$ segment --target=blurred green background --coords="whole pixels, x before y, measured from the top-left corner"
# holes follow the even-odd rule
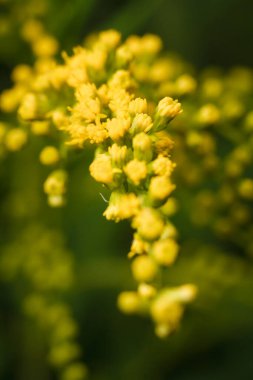
[[[75,257],[75,289],[67,297],[80,327],[80,341],[84,352],[83,359],[88,363],[93,380],[168,380],[214,380],[238,379],[249,380],[253,378],[253,302],[252,295],[253,287],[252,264],[249,259],[223,253],[216,247],[199,252],[195,249],[196,241],[190,241],[174,268],[168,274],[168,281],[173,284],[192,281],[200,285],[200,293],[196,302],[188,309],[180,331],[164,342],[156,338],[150,321],[136,317],[123,316],[116,308],[116,299],[119,291],[134,287],[126,256],[131,240],[131,232],[127,223],[115,225],[106,221],[101,214],[106,206],[99,193],[104,191],[88,177],[88,167],[93,154],[89,151],[72,163],[67,207],[61,210],[51,210],[46,204],[46,200],[41,190],[45,171],[29,158],[36,157],[37,147],[31,146],[20,154],[18,161],[15,154],[0,163],[1,222],[0,245],[4,245],[17,238],[20,229],[32,223],[35,216],[40,218],[39,222],[51,229],[63,229],[67,245]],[[10,84],[9,76],[12,68],[19,62],[33,62],[29,47],[19,38],[18,31],[24,19],[34,12],[39,14],[49,32],[57,36],[63,49],[70,50],[72,46],[78,45],[89,32],[109,28],[117,28],[126,36],[130,34],[156,33],[161,36],[167,49],[175,51],[199,68],[214,65],[229,67],[233,65],[253,65],[253,26],[252,22],[253,0],[179,0],[175,1],[157,0],[113,1],[91,0],[52,0],[47,2],[45,10],[39,11],[39,2],[1,0],[0,5],[0,77],[2,90]],[[4,380],[46,380],[55,378],[55,374],[46,368],[46,354],[32,337],[33,331],[21,312],[19,284],[7,284],[1,280],[0,355],[0,378]],[[8,207],[10,194],[20,194],[23,210],[18,217],[10,213]],[[41,200],[38,206],[30,199],[33,192],[39,192]],[[204,238],[195,236],[196,240]]]

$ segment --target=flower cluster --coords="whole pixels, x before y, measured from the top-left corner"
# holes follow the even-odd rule
[[[168,95],[157,101],[150,97],[146,98],[143,89],[144,78],[139,78],[138,72],[143,71],[143,62],[149,63],[153,68],[154,81],[159,83],[170,74],[166,65],[167,60],[153,62],[161,48],[161,41],[157,36],[149,35],[142,37],[132,36],[122,43],[120,34],[113,30],[102,32],[88,39],[83,47],[76,47],[72,56],[63,53],[63,62],[59,65],[53,57],[57,45],[37,27],[33,24],[26,28],[26,38],[30,38],[37,60],[33,68],[19,67],[12,73],[16,84],[14,88],[3,93],[1,97],[1,107],[6,111],[11,111],[16,108],[24,126],[28,127],[33,134],[46,135],[55,142],[46,146],[40,153],[39,158],[42,164],[55,167],[44,183],[44,190],[51,206],[61,206],[64,202],[64,195],[66,191],[67,174],[61,165],[66,157],[66,150],[73,146],[81,149],[86,141],[97,146],[94,160],[89,167],[91,176],[111,191],[110,201],[104,213],[106,218],[117,222],[124,219],[129,219],[134,230],[134,237],[129,256],[132,260],[132,268],[133,276],[139,284],[137,292],[124,293],[120,295],[118,305],[125,312],[145,312],[151,315],[156,325],[156,331],[159,336],[166,336],[178,326],[184,309],[183,305],[195,298],[196,288],[192,285],[183,285],[183,288],[165,288],[161,280],[161,268],[171,266],[178,255],[179,246],[176,242],[176,229],[169,220],[175,209],[174,201],[171,195],[175,188],[171,175],[175,166],[171,158],[173,141],[168,133],[169,123],[182,112],[181,104]],[[135,308],[130,301],[135,296]],[[35,28],[37,32],[30,32]]]

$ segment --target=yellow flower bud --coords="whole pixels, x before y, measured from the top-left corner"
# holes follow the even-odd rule
[[[158,103],[157,110],[157,115],[160,117],[164,117],[169,119],[173,119],[174,118],[181,113],[182,113],[181,103],[178,102],[178,100],[175,100],[170,97],[165,97]]]
[[[168,266],[172,264],[175,260],[177,256],[179,248],[177,243],[172,239],[166,239],[155,242],[152,248],[152,255],[157,262],[161,265]]]
[[[114,118],[112,119],[107,121],[106,126],[109,136],[112,140],[117,142],[118,141],[123,138],[126,133],[130,127],[130,119],[128,118]]]
[[[59,161],[60,157],[58,149],[52,146],[46,146],[41,152],[39,158],[41,163],[45,165],[52,165],[56,164]]]
[[[56,54],[58,50],[58,43],[56,39],[51,36],[43,35],[34,41],[32,46],[34,54],[37,56],[41,57],[45,57],[52,56]]]
[[[152,160],[153,153],[152,148],[152,141],[150,137],[146,133],[142,132],[134,136],[133,141],[134,157],[140,161],[144,160],[144,161],[148,162]]]
[[[137,186],[146,178],[147,174],[147,166],[145,162],[146,161],[141,161],[134,159],[135,160],[131,160],[124,168],[124,171],[128,178],[133,184]]]
[[[125,291],[120,294],[117,301],[118,307],[123,313],[128,314],[132,314],[137,312],[140,310],[141,302],[140,298],[137,292],[129,291]]]
[[[50,125],[49,121],[45,120],[46,121],[35,121],[31,123],[31,130],[34,135],[46,135],[48,134],[50,129]]]
[[[176,302],[170,299],[170,297],[165,294],[161,293],[163,294],[157,296],[152,303],[151,306],[150,312],[153,319],[158,325],[163,324],[168,326],[170,331],[174,330],[178,325],[183,314],[183,306],[178,302]]]
[[[164,157],[163,155],[158,155],[158,156],[152,163],[152,167],[155,175],[162,176],[170,177],[176,165],[176,164],[171,161],[168,157]]]
[[[25,144],[27,141],[27,134],[24,130],[17,128],[13,128],[6,133],[5,138],[5,142],[6,148],[10,151],[17,151],[21,149]]]
[[[140,113],[135,116],[132,122],[131,128],[130,131],[132,134],[136,134],[142,132],[147,132],[152,129],[153,123],[151,118],[148,114],[142,113]]]
[[[143,36],[141,40],[141,49],[144,54],[148,54],[153,55],[157,54],[161,49],[162,47],[162,41],[160,37],[156,35],[151,34],[147,34]]]
[[[111,29],[99,33],[99,42],[104,46],[109,49],[113,49],[119,44],[121,39],[121,35],[118,31]]]
[[[196,80],[191,76],[187,74],[183,74],[185,75],[181,75],[177,80],[175,84],[177,93],[179,95],[185,95],[194,92],[197,86]]]
[[[148,112],[147,111],[147,101],[146,99],[138,98],[134,98],[129,104],[129,111],[131,115],[139,114]]]
[[[40,37],[43,33],[43,24],[37,20],[33,19],[28,19],[23,26],[21,32],[22,37],[27,41],[30,42],[34,41]]]
[[[134,193],[122,194],[115,192],[113,192],[110,199],[109,205],[103,214],[108,220],[114,220],[117,222],[120,220],[127,219],[132,217],[137,214],[139,210],[140,204],[139,200],[135,194]]]
[[[146,298],[153,298],[156,294],[157,291],[155,287],[151,285],[144,283],[140,283],[138,287],[138,292],[141,297]]]
[[[134,82],[128,70],[119,70],[115,72],[111,78],[108,83],[108,86],[112,88],[115,87],[126,89],[133,87],[134,87]]]
[[[113,145],[108,148],[108,151],[111,157],[111,158],[113,165],[117,166],[118,167],[122,167],[125,163],[129,155],[129,153],[128,149],[126,145],[121,146],[115,143]]]
[[[135,233],[134,236],[134,238],[131,245],[131,249],[128,255],[129,258],[131,258],[137,254],[140,254],[147,253],[150,245],[148,242],[142,240],[140,236],[139,235]]]
[[[20,117],[25,120],[30,120],[35,118],[37,114],[38,108],[38,102],[36,97],[33,93],[29,93],[24,96],[24,97],[18,111]]]
[[[149,189],[149,194],[151,198],[155,201],[161,201],[168,197],[171,192],[175,189],[175,185],[171,183],[171,182],[167,177],[163,176],[157,176],[151,178]]]
[[[17,65],[12,72],[12,80],[15,82],[21,82],[23,83],[30,79],[32,75],[32,69],[28,65],[20,64],[21,65]]]
[[[149,240],[154,240],[159,238],[163,231],[164,227],[164,222],[161,217],[158,211],[154,210],[151,208],[145,208],[140,211],[140,213],[134,218],[133,223],[133,228],[137,228],[138,230],[139,235],[144,239]]]
[[[122,45],[118,48],[117,49],[115,54],[115,58],[117,66],[120,67],[125,66],[132,60],[133,56],[131,52],[127,46],[126,45]]]
[[[100,182],[105,184],[109,184],[113,183],[114,173],[110,156],[109,156],[105,154],[98,154],[95,159],[92,163],[89,168],[91,176],[98,182]]]
[[[200,108],[197,115],[197,119],[200,124],[207,125],[214,124],[220,121],[220,112],[216,106],[212,104],[206,104]]]
[[[158,270],[157,264],[148,256],[144,255],[135,258],[132,264],[132,272],[135,279],[139,282],[148,282],[153,281],[157,274]]]
[[[44,189],[45,193],[49,195],[56,196],[64,194],[66,190],[67,173],[63,170],[56,170],[51,173],[44,183]]]

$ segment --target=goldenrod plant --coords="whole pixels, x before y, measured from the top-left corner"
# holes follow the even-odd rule
[[[195,254],[209,258],[220,256],[221,267],[232,252],[252,258],[253,250],[252,238],[253,224],[251,212],[253,197],[252,162],[253,98],[253,73],[251,69],[239,67],[225,73],[218,69],[206,69],[198,74],[191,65],[174,55],[162,50],[162,40],[154,34],[132,35],[123,40],[118,30],[110,29],[92,34],[70,52],[61,51],[59,41],[46,31],[42,22],[34,15],[22,23],[21,36],[30,46],[34,59],[33,65],[19,63],[10,74],[14,85],[0,94],[0,108],[3,117],[0,126],[0,158],[3,163],[10,158],[18,161],[21,154],[32,147],[29,158],[39,164],[32,188],[11,196],[6,211],[16,220],[15,241],[5,242],[0,261],[0,269],[4,281],[21,283],[21,304],[24,313],[46,337],[47,355],[49,362],[56,370],[61,380],[84,380],[88,373],[79,342],[78,326],[68,301],[68,292],[73,292],[75,269],[74,253],[64,248],[63,231],[43,226],[43,208],[50,207],[57,212],[68,205],[68,187],[71,181],[71,160],[80,160],[84,151],[94,148],[94,158],[89,164],[89,174],[101,187],[101,200],[105,206],[103,214],[108,221],[118,222],[128,220],[133,234],[128,254],[133,279],[136,284],[126,289],[124,282],[120,286],[122,290],[114,302],[123,313],[151,317],[157,337],[165,339],[178,330],[187,307],[205,290],[187,276],[188,266],[202,265]],[[181,267],[187,266],[181,274],[176,262],[181,260],[181,251],[186,258]],[[217,276],[230,284],[229,277],[222,268]],[[34,196],[31,208],[23,205],[23,199]],[[27,227],[20,229],[20,214]],[[235,275],[231,283],[239,281]]]

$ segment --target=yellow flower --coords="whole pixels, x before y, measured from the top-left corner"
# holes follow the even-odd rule
[[[176,164],[171,161],[168,157],[164,157],[163,155],[159,154],[157,158],[152,162],[152,167],[155,175],[161,176],[170,177],[176,165]]]
[[[146,161],[140,161],[136,159],[129,161],[127,165],[124,167],[124,171],[128,178],[133,184],[138,186],[146,177],[148,172],[147,171],[147,166],[145,162]]]
[[[142,132],[146,132],[150,131],[153,125],[153,122],[151,118],[148,114],[142,113],[140,113],[135,116],[132,122],[131,129],[130,133],[135,134]]]
[[[6,148],[10,151],[17,151],[21,149],[24,146],[27,141],[27,133],[23,130],[19,128],[13,128],[6,133],[5,138],[5,142]]]
[[[114,165],[121,168],[125,163],[129,155],[129,153],[128,149],[126,145],[121,146],[115,143],[107,149],[111,157],[113,165]]]
[[[164,227],[164,222],[159,213],[159,212],[151,208],[143,208],[140,212],[133,220],[133,228],[137,228],[139,234],[143,239],[150,240],[155,240],[159,238],[163,231]]]
[[[121,38],[121,35],[117,30],[111,29],[99,33],[99,42],[104,46],[109,49],[113,49],[117,47],[117,46],[120,42]]]
[[[178,102],[178,100],[174,100],[170,97],[165,97],[158,103],[157,110],[157,115],[160,117],[164,117],[169,119],[173,119],[174,118],[181,113],[182,113],[181,103]]]
[[[114,118],[107,121],[106,126],[109,136],[112,140],[117,142],[118,141],[123,138],[126,133],[130,127],[130,118],[126,118],[120,117],[118,118]]]
[[[157,176],[151,178],[149,189],[149,194],[151,198],[151,199],[161,201],[167,198],[171,192],[175,189],[175,185],[171,183],[171,182],[167,177],[163,176]]]
[[[135,158],[141,161],[143,160],[147,162],[151,161],[153,156],[152,143],[151,137],[146,134],[147,133],[142,132],[134,136],[133,140],[134,158]]]
[[[91,176],[98,182],[100,182],[106,184],[112,184],[114,177],[114,173],[110,156],[106,154],[98,154],[95,159],[92,163],[89,168]]]
[[[53,146],[46,146],[41,152],[39,158],[41,163],[45,165],[53,165],[57,163],[59,161],[60,157],[58,149]]]
[[[141,305],[141,301],[139,296],[137,292],[131,291],[127,291],[120,293],[120,294],[117,301],[118,306],[121,311],[126,314],[131,314],[135,313],[139,311]]]
[[[31,93],[27,93],[24,97],[18,111],[20,117],[25,120],[30,120],[34,119],[37,115],[38,109],[38,102],[36,97],[35,94]]]
[[[165,240],[160,240],[154,243],[152,247],[152,255],[157,262],[161,265],[169,266],[170,265],[174,262],[177,256],[179,248],[177,243],[176,243],[174,239],[163,239]]]
[[[109,205],[103,214],[108,220],[113,220],[117,221],[130,218],[137,214],[139,210],[140,204],[140,202],[136,195],[132,193],[124,194],[113,192],[110,199]]]
[[[147,101],[146,99],[138,98],[134,98],[129,104],[129,110],[130,114],[134,115],[137,114],[146,113],[147,111]]]
[[[44,57],[52,56],[56,54],[58,50],[58,43],[56,39],[51,36],[47,35],[42,35],[34,41],[32,45],[33,51],[35,55],[41,57],[41,56]]]
[[[195,91],[197,84],[196,80],[191,76],[187,74],[182,74],[177,80],[175,84],[176,90],[178,95],[184,95],[189,94]]]
[[[197,115],[197,119],[199,122],[199,123],[208,125],[217,123],[220,119],[220,112],[216,106],[212,104],[206,104],[200,108]]]
[[[158,270],[157,263],[156,265],[155,261],[148,256],[144,255],[142,255],[135,258],[132,264],[132,272],[135,279],[139,282],[149,282],[154,280],[157,274]]]

